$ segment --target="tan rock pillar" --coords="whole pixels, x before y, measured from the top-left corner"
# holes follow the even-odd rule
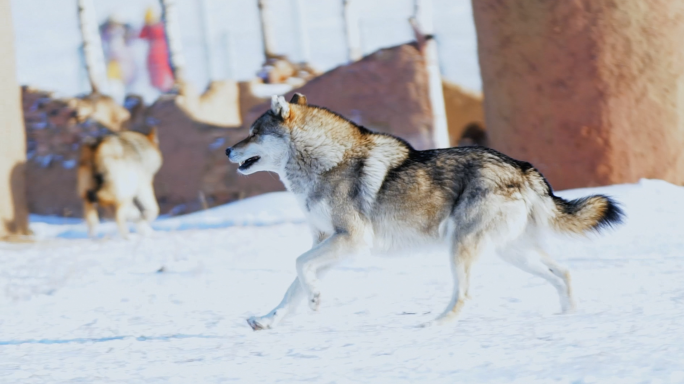
[[[20,102],[20,90],[16,81],[15,73],[14,38],[11,15],[10,0],[0,0],[0,91],[0,155],[0,239],[5,239],[12,236],[28,234],[28,217],[25,190],[25,176],[24,172],[26,157],[26,140]]]
[[[556,189],[634,182],[643,177],[664,179],[677,184],[684,184],[684,2],[680,0],[590,0],[563,1],[525,0],[472,0],[477,33],[485,103],[485,117],[492,147],[513,157],[530,161],[545,174]]]

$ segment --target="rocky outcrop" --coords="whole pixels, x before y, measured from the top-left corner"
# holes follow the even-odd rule
[[[310,81],[302,87],[286,95],[287,100],[295,91],[304,94],[311,104],[326,107],[367,128],[386,133],[391,133],[403,138],[419,149],[432,148],[432,117],[428,95],[428,81],[424,58],[414,44],[406,44],[377,51],[356,62],[338,67]],[[262,113],[269,108],[269,104],[265,103],[254,108],[245,123],[250,124]]]
[[[684,3],[678,0],[585,0],[560,2],[537,0],[510,2],[495,0],[479,0],[473,2],[484,91],[487,129],[492,146],[513,157],[530,161],[544,173],[556,188],[584,187],[637,181],[641,177],[662,179],[679,184],[684,184]]]

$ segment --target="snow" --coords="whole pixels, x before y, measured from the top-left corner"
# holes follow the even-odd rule
[[[558,260],[571,268],[579,312],[569,315],[555,315],[559,308],[555,290],[541,279],[525,274],[488,255],[475,265],[471,299],[456,324],[426,329],[415,327],[437,315],[445,307],[451,287],[446,255],[427,251],[406,257],[369,257],[346,261],[322,279],[322,307],[317,314],[304,307],[274,330],[253,332],[244,320],[249,316],[264,314],[275,306],[294,277],[294,259],[310,246],[311,239],[293,198],[286,193],[270,194],[186,216],[159,219],[153,236],[123,240],[105,223],[100,240],[72,238],[85,227],[78,220],[35,219],[31,226],[40,239],[32,243],[0,243],[0,383],[191,383],[305,381],[321,382],[598,383],[684,383],[684,223],[684,188],[656,180],[643,180],[636,184],[559,192],[569,198],[597,192],[611,195],[623,204],[627,214],[626,224],[604,235],[583,239],[549,238],[549,248]]]
[[[151,226],[158,231],[218,228],[233,226],[264,226],[282,223],[304,223],[304,217],[293,195],[283,192],[273,192],[243,200],[238,203],[222,206],[177,217],[162,216]],[[35,215],[30,215],[31,228],[36,238],[43,239],[52,237],[65,238],[88,238],[87,227],[82,219]],[[98,228],[98,237],[116,235],[117,231],[115,223],[111,221],[104,221]],[[130,226],[131,231],[135,231],[135,227]]]

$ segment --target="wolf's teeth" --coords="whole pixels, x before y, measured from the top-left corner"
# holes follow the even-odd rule
[[[244,163],[244,161],[240,161],[242,162],[239,162],[239,166],[242,166]]]

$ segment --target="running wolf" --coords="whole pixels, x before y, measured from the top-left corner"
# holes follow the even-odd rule
[[[276,172],[288,190],[294,193],[307,218],[313,237],[313,247],[296,260],[297,277],[278,306],[265,316],[249,318],[248,323],[255,330],[271,328],[283,319],[301,298],[306,298],[311,309],[318,310],[321,301],[317,273],[328,268],[346,256],[367,251],[389,250],[429,243],[449,243],[454,285],[451,300],[443,313],[427,325],[446,323],[456,318],[468,296],[470,269],[486,245],[492,245],[504,259],[519,268],[548,281],[559,293],[562,312],[573,311],[574,305],[569,272],[543,251],[540,240],[546,230],[562,233],[581,234],[602,229],[621,222],[623,213],[616,202],[606,196],[596,195],[569,201],[555,196],[548,182],[530,163],[519,161],[493,150],[481,147],[464,147],[418,151],[399,138],[369,131],[324,108],[308,105],[303,95],[295,94],[289,103],[282,96],[272,98],[271,108],[252,124],[248,137],[225,151],[230,161],[239,164],[239,172],[245,175],[260,171]]]
[[[91,237],[94,233],[99,220],[96,205],[114,208],[116,221],[119,231],[125,239],[128,235],[127,220],[139,221],[143,232],[152,230],[148,225],[157,217],[159,210],[152,185],[154,176],[161,166],[162,158],[158,143],[156,128],[146,135],[132,131],[109,134],[89,143],[84,143],[81,148],[78,170],[78,180],[77,185],[79,196],[84,200],[84,214]]]

